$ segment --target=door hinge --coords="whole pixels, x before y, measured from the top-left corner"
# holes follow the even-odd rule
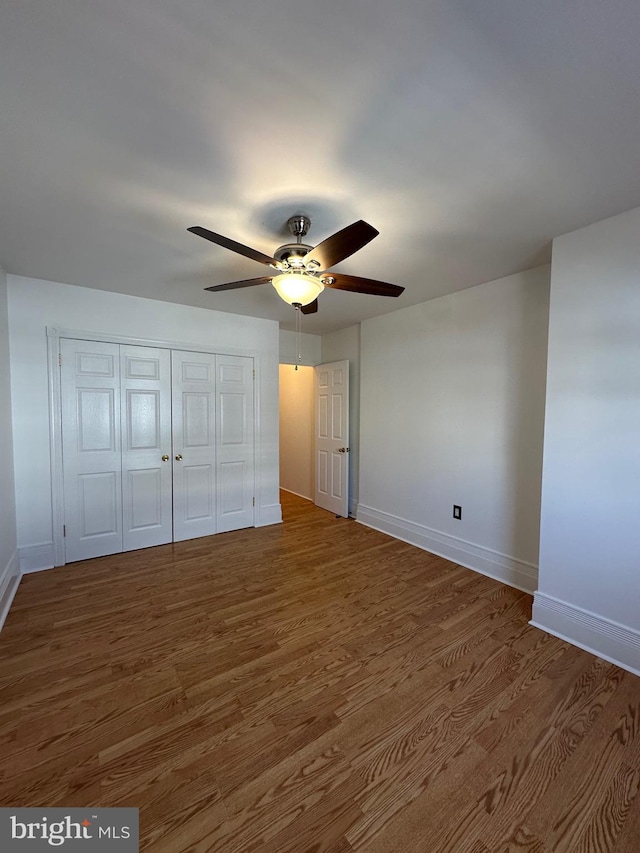
[[[252,506],[256,507],[255,506],[255,497],[253,497],[252,500]]]
[[[63,525],[63,537],[66,537],[66,525]]]
[[[62,365],[62,360],[61,353],[59,353],[58,357],[58,361],[60,368]]]
[[[256,375],[255,369],[254,368],[252,372],[253,374],[253,378],[255,381]]]

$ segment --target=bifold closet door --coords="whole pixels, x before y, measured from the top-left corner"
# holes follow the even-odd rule
[[[64,488],[65,547],[66,560],[70,562],[123,551],[122,518],[120,399],[120,354],[118,345],[112,344],[61,339],[62,429]]]
[[[254,524],[254,445],[253,358],[246,357],[172,351],[172,393],[174,460],[174,537],[176,541],[249,527]]]
[[[170,353],[163,349],[63,339],[61,345],[63,475],[66,558],[69,562],[161,544],[172,541],[172,520],[170,372]]]
[[[203,353],[172,351],[173,472],[174,494],[174,540],[179,541],[217,533],[216,509],[217,505],[215,484],[216,440],[216,424],[215,355]]]
[[[171,359],[169,350],[139,346],[120,346],[123,537],[123,551],[135,550],[171,542],[173,537],[172,500],[172,469],[171,460],[172,446],[171,413]]]
[[[254,365],[251,357],[216,355],[216,399],[217,447],[216,473],[217,489],[217,533],[254,526],[254,496],[255,492],[254,469]]]

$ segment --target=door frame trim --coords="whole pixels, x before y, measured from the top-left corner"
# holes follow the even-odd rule
[[[260,382],[262,354],[258,350],[233,348],[224,349],[189,342],[140,338],[81,330],[46,326],[47,342],[50,452],[51,466],[52,533],[55,566],[62,566],[66,564],[63,529],[64,519],[63,463],[62,444],[62,391],[59,364],[60,340],[64,338],[126,345],[143,346],[195,352],[249,357],[253,359],[255,375],[253,387],[254,395],[254,490],[256,500],[254,510],[254,528],[261,505],[261,465],[256,464],[261,452],[260,417]]]

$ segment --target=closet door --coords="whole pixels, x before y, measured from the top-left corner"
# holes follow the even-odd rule
[[[217,531],[221,532],[253,526],[254,522],[254,399],[253,358],[247,357],[217,355],[216,360],[216,380],[217,458],[216,470],[217,488]]]
[[[113,344],[62,339],[61,348],[63,477],[66,561],[71,562],[123,551],[122,524],[120,415],[120,366],[118,345]]]
[[[248,527],[254,525],[254,387],[252,358],[174,351],[165,349],[62,339],[61,352],[63,472],[66,562],[80,560]]]
[[[215,475],[216,450],[215,397],[215,355],[203,353],[172,351],[173,468],[174,498],[173,504],[174,522],[174,540],[179,541],[217,533]]]
[[[134,550],[171,542],[173,537],[172,518],[171,416],[170,350],[138,346],[120,346],[121,375],[123,551]]]

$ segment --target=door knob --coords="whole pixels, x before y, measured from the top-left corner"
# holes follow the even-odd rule
[[[337,452],[341,453],[345,453],[349,451],[349,448],[342,447],[337,449]]]
[[[161,457],[163,462],[165,462],[169,460],[169,456],[166,454],[165,454]]]
[[[175,457],[176,461],[180,461],[182,460],[182,456],[181,454],[177,454]]]

